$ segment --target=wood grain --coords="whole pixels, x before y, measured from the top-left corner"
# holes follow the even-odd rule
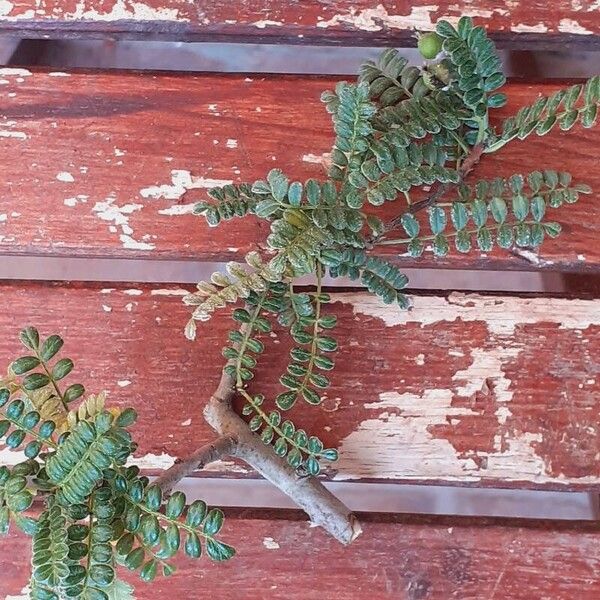
[[[475,4],[467,0],[432,3],[427,0],[340,0],[333,2],[318,0],[305,0],[301,2],[253,0],[218,0],[207,3],[191,3],[186,0],[107,0],[101,3],[93,0],[13,0],[2,5],[2,18],[0,30],[24,33],[26,37],[36,36],[67,37],[97,37],[199,41],[216,41],[366,45],[382,44],[396,46],[414,43],[413,30],[431,30],[438,18],[447,18],[455,22],[463,13],[479,18],[504,46],[529,48],[533,45],[548,47],[559,42],[589,46],[597,44],[600,26],[596,17],[597,5],[593,0],[555,0],[550,8],[543,0],[530,1],[489,0]]]
[[[121,569],[120,574],[136,586],[136,596],[139,600],[184,597],[198,598],[200,594],[225,600],[299,599],[312,600],[335,598],[341,600],[446,600],[453,598],[464,600],[529,600],[533,598],[559,600],[592,600],[600,594],[600,548],[597,542],[600,529],[597,524],[514,521],[475,519],[439,519],[398,516],[384,522],[361,516],[364,532],[349,548],[343,548],[317,528],[311,528],[306,521],[297,521],[276,513],[248,514],[225,520],[222,539],[235,545],[238,555],[227,563],[216,566],[203,557],[200,561],[178,559],[178,572],[170,579],[158,578],[149,586]],[[7,600],[21,599],[28,580],[28,565],[25,559],[30,553],[30,540],[13,532],[8,539],[0,540],[0,565],[3,575],[0,597]]]
[[[255,181],[277,164],[294,178],[323,177],[323,159],[332,144],[331,124],[319,100],[320,91],[335,85],[335,80],[313,77],[190,76],[120,73],[58,75],[52,73],[0,70],[0,145],[4,158],[0,167],[0,254],[211,260],[239,259],[245,252],[265,242],[269,223],[252,219],[233,221],[213,230],[190,212],[194,202],[205,197],[205,188],[229,182]],[[405,265],[532,270],[542,268],[567,271],[597,272],[600,265],[600,225],[595,196],[585,196],[578,204],[551,212],[564,226],[563,237],[547,242],[535,262],[497,250],[486,256],[455,254],[444,260],[435,260],[430,253],[418,261],[397,256],[400,250],[381,250]],[[570,170],[576,178],[600,189],[596,155],[600,144],[600,130],[578,130],[514,143],[496,155],[487,156],[473,176],[492,177],[544,167]],[[543,93],[556,89],[557,84],[513,84],[507,89],[512,102],[498,114],[505,117]],[[386,219],[403,209],[394,202],[377,212]]]
[[[303,405],[294,408],[291,417],[330,446],[340,447],[341,457],[327,476],[339,480],[395,481],[551,489],[600,489],[598,410],[600,406],[600,315],[596,301],[455,294],[447,296],[415,296],[411,313],[384,306],[365,293],[335,294],[331,310],[339,316],[337,364],[324,402],[317,409]],[[177,456],[184,457],[214,437],[200,414],[204,403],[218,382],[222,361],[220,350],[231,323],[226,314],[217,315],[208,327],[200,328],[198,342],[186,342],[181,331],[188,316],[179,288],[65,285],[14,283],[0,285],[3,302],[12,309],[3,313],[0,330],[0,354],[6,362],[21,353],[16,332],[27,324],[37,325],[45,334],[59,332],[66,340],[65,355],[75,359],[77,370],[71,379],[83,382],[91,393],[107,389],[112,403],[135,406],[141,416],[134,432],[140,443],[137,460],[144,468],[155,471],[171,466]],[[285,369],[289,341],[278,329],[266,342],[263,366],[251,388],[271,399],[281,390],[278,377]],[[211,474],[244,476],[252,473],[228,461],[213,465]],[[2,462],[15,462],[19,458],[5,448],[1,453]]]

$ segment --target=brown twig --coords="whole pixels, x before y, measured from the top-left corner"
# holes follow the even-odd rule
[[[288,496],[308,514],[312,523],[321,526],[331,535],[343,544],[350,544],[362,531],[357,519],[345,505],[323,486],[319,480],[313,477],[299,477],[293,468],[288,465],[286,461],[274,454],[273,450],[262,442],[259,437],[250,431],[247,424],[232,410],[231,403],[235,395],[235,383],[232,377],[223,372],[218,388],[205,407],[204,414],[206,421],[219,435],[234,437],[238,440],[231,455],[243,460]]]
[[[202,447],[189,457],[175,464],[156,480],[167,493],[179,480],[205,465],[226,455],[241,459],[292,499],[301,508],[307,513],[312,523],[321,526],[331,535],[343,544],[350,544],[361,532],[360,523],[347,507],[338,499],[315,477],[300,477],[286,461],[276,455],[271,448],[263,443],[258,436],[250,431],[247,423],[232,409],[232,402],[236,392],[235,379],[223,371],[220,381],[217,388],[204,409],[204,415],[207,422],[220,436],[215,442]]]
[[[408,206],[408,211],[414,214],[433,205],[458,184],[443,183],[445,184],[436,184],[430,194],[424,199]],[[478,163],[483,153],[485,146],[481,143],[472,148],[469,154],[465,159],[459,171],[459,183],[463,181],[464,179]],[[384,225],[384,234],[397,229],[401,224],[401,215],[394,218]],[[373,244],[377,240],[371,240]]]
[[[178,459],[174,465],[165,471],[161,476],[156,479],[154,483],[160,486],[164,495],[168,494],[177,483],[185,477],[192,475],[194,471],[201,469],[208,464],[220,459],[224,456],[232,454],[237,443],[237,439],[231,436],[222,436],[213,442],[205,445],[196,450],[193,454],[184,460]]]

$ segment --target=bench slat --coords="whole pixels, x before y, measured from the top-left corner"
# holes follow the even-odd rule
[[[301,403],[291,411],[293,420],[341,451],[341,458],[328,476],[336,479],[376,480],[551,489],[600,489],[600,441],[597,419],[600,403],[599,347],[600,317],[596,301],[455,294],[448,296],[416,296],[411,313],[382,305],[365,293],[336,293],[331,310],[339,316],[337,367],[332,373],[332,386],[318,409]],[[0,285],[5,310],[1,322],[0,355],[6,360],[20,352],[17,329],[32,323],[46,333],[60,332],[66,340],[65,355],[75,359],[77,378],[94,393],[107,388],[111,400],[121,405],[132,405],[141,413],[137,429],[139,465],[156,472],[214,437],[200,415],[205,400],[215,390],[223,360],[219,353],[232,322],[224,313],[199,330],[198,342],[186,342],[181,331],[188,316],[178,288],[66,285],[13,283]],[[282,389],[276,380],[286,367],[288,337],[278,330],[269,344],[253,388],[271,398]],[[247,469],[229,462],[212,465],[213,472],[252,475]],[[18,457],[4,449],[2,461],[15,462]]]
[[[0,146],[5,157],[0,168],[0,253],[13,254],[215,260],[237,259],[267,237],[268,223],[250,219],[233,221],[213,230],[190,212],[194,202],[205,197],[205,188],[233,181],[255,181],[276,165],[296,178],[322,177],[324,154],[330,150],[333,135],[329,118],[319,100],[320,91],[335,84],[334,80],[315,77],[186,76],[142,74],[73,74],[69,76],[0,69],[0,92],[4,101],[0,114]],[[563,237],[546,242],[538,261],[496,250],[487,256],[454,254],[442,261],[429,254],[419,260],[399,258],[406,265],[475,268],[549,269],[571,271],[599,270],[600,262],[600,219],[593,212],[594,198],[586,195],[578,204],[552,212],[564,226]],[[482,177],[505,176],[542,167],[571,170],[576,178],[600,189],[596,150],[600,145],[600,128],[570,133],[554,132],[545,137],[516,142],[497,155],[486,156],[478,172]],[[554,91],[558,84],[511,84],[508,91],[512,103],[499,114],[508,115],[540,94]],[[403,209],[400,201],[376,210],[387,219]],[[405,250],[387,247],[380,251],[394,257]]]
[[[145,585],[134,576],[119,568],[119,576],[136,585],[136,596],[142,600],[160,597],[197,597],[201,589],[222,600],[276,598],[319,600],[324,597],[345,600],[368,597],[374,600],[443,598],[528,600],[535,597],[568,600],[574,597],[594,598],[600,594],[600,551],[597,539],[600,530],[597,524],[533,522],[524,521],[510,526],[499,520],[398,517],[387,522],[371,522],[363,519],[363,533],[349,548],[343,548],[318,528],[310,528],[308,522],[248,516],[226,519],[221,538],[237,547],[237,555],[229,562],[219,565],[177,558],[178,572],[170,579],[158,578],[150,585]],[[0,564],[3,574],[2,598],[19,597],[28,579],[30,540],[23,535],[12,533],[9,538],[0,540]]]
[[[408,1],[376,0],[341,0],[325,3],[318,0],[305,0],[301,2],[250,0],[238,1],[219,0],[199,5],[187,0],[146,0],[128,3],[118,0],[110,0],[100,4],[91,0],[47,0],[42,4],[33,0],[21,0],[3,5],[0,30],[25,32],[25,36],[76,37],[97,37],[199,41],[217,41],[367,45],[381,44],[395,46],[414,43],[413,30],[429,31],[438,19],[445,18],[455,21],[463,14],[479,17],[504,46],[517,47],[546,46],[567,42],[589,46],[598,43],[597,36],[600,30],[596,14],[597,7],[592,0],[585,0],[576,3],[569,0],[555,0],[551,12],[543,2],[489,0],[482,9],[466,0],[433,4],[427,0]]]

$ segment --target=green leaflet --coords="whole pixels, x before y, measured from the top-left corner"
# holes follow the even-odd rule
[[[369,88],[369,97],[373,100],[377,100],[381,106],[389,106],[397,104],[404,99],[412,97],[422,97],[431,92],[431,87],[426,82],[418,68],[408,65],[408,60],[401,56],[397,49],[387,49],[374,61],[366,61],[361,67],[359,77],[360,82],[368,84]]]
[[[289,269],[294,276],[301,276],[313,272],[316,268],[316,260],[322,247],[331,245],[333,241],[329,231],[316,223],[302,211],[298,209],[287,209],[283,214],[281,219],[273,221],[271,225],[271,233],[267,239],[268,247],[279,251],[276,264],[278,270]],[[269,263],[273,266],[275,258]]]
[[[8,388],[0,388],[0,438],[5,436],[5,442],[7,446],[14,449],[24,446],[25,455],[31,459],[36,458],[42,449],[46,447],[51,449],[57,447],[51,437],[56,426],[54,422],[50,420],[42,421],[40,413],[36,410],[27,410],[25,402],[19,398],[15,398],[17,391],[12,394]],[[15,399],[9,402],[11,398]]]
[[[123,466],[136,446],[125,428],[136,421],[134,409],[104,410],[104,395],[91,396],[67,412],[67,402],[75,400],[83,394],[82,387],[74,383],[63,394],[56,383],[70,374],[74,363],[69,359],[56,358],[64,343],[58,335],[43,340],[35,328],[30,327],[21,332],[21,339],[32,353],[13,362],[14,367],[0,389],[0,435],[6,436],[6,445],[15,448],[23,446],[27,460],[12,467],[0,466],[0,534],[7,534],[11,522],[33,538],[31,596],[37,600],[80,598],[88,600],[131,600],[133,589],[116,577],[117,564],[138,570],[143,581],[150,581],[160,574],[171,575],[175,568],[165,561],[179,551],[184,534],[197,543],[191,550],[199,557],[202,545],[211,560],[220,561],[233,557],[235,550],[215,537],[223,525],[223,513],[218,509],[208,509],[201,500],[187,506],[184,494],[176,493],[164,499],[159,487],[150,485],[147,477],[139,477],[139,468]],[[60,403],[60,426],[53,420],[43,420],[39,410],[31,410],[32,405],[44,410],[52,396]],[[21,514],[30,507],[35,493],[43,500],[46,506],[37,520]],[[43,387],[39,388],[33,375],[42,376]]]
[[[39,333],[34,327],[27,327],[20,336],[22,342],[31,353],[16,359],[10,366],[10,370],[13,374],[22,378],[18,384],[19,390],[23,391],[29,403],[39,414],[42,421],[51,420],[58,426],[63,425],[67,405],[81,397],[85,391],[81,384],[71,384],[62,393],[58,383],[69,375],[73,368],[73,361],[68,358],[54,360],[64,344],[62,338],[57,335],[52,335],[41,341]]]
[[[77,424],[70,434],[57,449],[56,453],[47,460],[46,469],[50,482],[58,486],[63,496],[68,502],[76,504],[81,503],[88,497],[96,485],[102,478],[102,471],[114,464],[123,453],[129,454],[131,446],[131,438],[126,430],[113,426],[113,417],[109,412],[105,411],[95,417],[94,422],[82,421]]]
[[[0,467],[0,535],[6,535],[9,530],[11,517],[14,520],[24,511],[30,507],[33,501],[33,494],[28,485],[27,477],[36,474],[39,470],[39,466],[35,463],[26,462],[16,466],[11,470],[5,466]]]
[[[31,586],[32,590],[41,589],[51,590],[55,593],[59,593],[64,586],[66,579],[70,576],[69,545],[67,526],[67,519],[61,507],[56,503],[51,503],[50,507],[42,512],[38,520],[37,530],[33,537],[32,554],[32,571]],[[31,594],[35,597],[38,594]]]
[[[72,591],[78,590],[83,598],[102,598],[109,597],[108,592],[116,593],[115,586],[120,587],[126,594],[132,592],[116,582],[114,547],[111,543],[115,532],[115,519],[119,518],[122,510],[118,508],[113,490],[108,486],[95,489],[91,499],[92,506],[90,524],[87,530],[87,536],[83,539],[87,542],[86,567],[80,582],[72,587]],[[74,538],[74,531],[69,535]]]
[[[365,178],[358,180],[350,180],[351,184],[365,189],[366,197],[370,204],[378,206],[387,201],[395,200],[399,193],[409,192],[412,187],[436,182],[447,183],[458,181],[456,171],[443,167],[426,165],[418,167],[411,166],[398,168],[388,175],[370,181]]]
[[[276,404],[280,410],[289,410],[300,397],[310,404],[316,405],[321,402],[320,390],[329,386],[329,379],[323,372],[333,368],[333,360],[326,355],[337,350],[337,341],[325,332],[335,326],[335,319],[327,318],[322,312],[322,307],[329,299],[327,295],[321,293],[321,272],[317,271],[317,291],[309,297],[313,305],[306,309],[304,314],[297,314],[297,318],[290,324],[290,334],[293,340],[297,344],[290,353],[291,361],[285,374],[280,377],[280,383],[287,389],[276,397]],[[291,291],[292,298],[296,295]]]
[[[269,283],[277,281],[281,276],[278,270],[269,265],[265,265],[257,252],[251,252],[246,255],[246,260],[251,270],[247,270],[236,263],[231,262],[227,264],[228,275],[221,273],[213,273],[210,282],[201,282],[197,285],[198,291],[184,296],[184,303],[195,308],[192,317],[186,328],[186,335],[190,340],[195,338],[195,320],[204,321],[209,320],[215,310],[223,307],[230,303],[234,303],[241,299],[246,298],[253,292],[261,292],[268,288]]]
[[[504,98],[498,94],[490,97],[488,94],[500,88],[506,80],[502,72],[502,66],[493,43],[487,36],[484,28],[480,26],[474,26],[472,19],[465,16],[460,19],[456,29],[446,21],[440,21],[436,26],[437,33],[444,39],[443,47],[447,54],[452,65],[451,73],[454,80],[452,88],[462,99],[465,105],[471,109],[476,119],[487,119],[488,107],[502,106]]]
[[[416,140],[424,139],[429,133],[435,135],[445,131],[455,131],[466,121],[472,118],[472,112],[452,96],[440,91],[436,91],[425,97],[414,97],[397,105],[387,107],[378,112],[374,120],[374,127],[383,133],[382,139],[386,142],[401,147],[408,147]]]
[[[592,127],[596,122],[600,97],[600,76],[594,76],[582,84],[577,84],[549,95],[540,97],[533,103],[520,109],[515,116],[510,117],[503,122],[501,130],[490,142],[486,148],[485,152],[494,152],[510,141],[517,138],[522,140],[534,133],[540,136],[545,135],[558,126],[561,130],[570,130],[577,122],[586,128]]]
[[[253,191],[250,185],[246,184],[228,185],[210,189],[208,194],[214,202],[200,202],[195,205],[193,210],[193,214],[198,215],[202,215],[210,226],[215,226],[219,225],[221,221],[226,221],[231,219],[244,217],[249,214],[256,213],[257,205],[262,199],[262,195]]]
[[[408,280],[406,276],[395,266],[382,259],[374,257],[369,257],[366,262],[362,272],[362,281],[370,292],[376,294],[386,304],[390,304],[395,303],[404,309],[408,308],[410,304],[408,299],[405,294],[400,291],[406,287]]]
[[[521,247],[538,247],[543,243],[546,236],[555,237],[560,233],[560,227],[552,220],[549,209],[567,206],[577,201],[580,195],[590,193],[591,189],[585,184],[573,183],[570,173],[546,170],[533,172],[524,177],[518,173],[506,179],[481,180],[474,186],[462,185],[459,189],[459,197],[449,206],[439,205],[429,209],[429,232],[423,230],[418,220],[410,212],[403,215],[401,221],[403,228],[409,237],[398,240],[385,240],[380,243],[387,245],[404,244],[412,256],[420,256],[428,243],[436,256],[446,256],[453,245],[459,253],[469,253],[474,247],[483,252],[490,252],[495,244],[506,250],[515,245]],[[455,231],[448,231],[449,224]]]
[[[252,396],[243,392],[246,402],[241,413],[247,416],[253,415],[250,421],[249,426],[252,431],[258,434],[264,443],[272,446],[276,455],[287,460],[288,464],[302,473],[317,475],[321,472],[321,460],[336,461],[338,456],[336,449],[325,449],[321,440],[315,436],[308,436],[304,430],[296,428],[295,424],[289,419],[283,419],[280,411],[276,410],[266,412],[263,406],[265,398],[261,395]]]
[[[124,496],[123,528],[116,544],[116,551],[120,561],[131,570],[139,570],[141,578],[145,581],[151,581],[157,576],[159,564],[165,574],[170,574],[174,569],[167,561],[180,551],[192,558],[200,558],[205,545],[207,554],[212,560],[219,561],[230,559],[235,553],[234,549],[215,538],[223,526],[224,515],[218,508],[209,509],[203,501],[197,500],[188,505],[185,496],[182,492],[177,492],[167,499],[162,498],[157,487],[149,485],[144,479],[134,476],[127,480]]]
[[[113,582],[109,587],[104,589],[103,591],[107,596],[109,600],[135,600],[134,591],[132,587],[126,582],[116,577]]]
[[[339,82],[336,87],[335,92],[324,92],[321,97],[332,117],[336,137],[332,156],[333,164],[329,171],[330,177],[335,180],[345,180],[353,170],[355,164],[367,150],[369,145],[368,141],[373,131],[370,119],[374,114],[376,109],[373,103],[369,101],[369,87],[366,83],[350,84],[346,82]]]
[[[228,336],[231,344],[223,349],[222,353],[229,361],[223,370],[232,377],[237,387],[241,388],[245,382],[253,378],[253,371],[257,363],[257,358],[264,350],[264,343],[257,337],[261,333],[267,333],[271,331],[271,322],[261,314],[268,306],[280,300],[280,286],[276,284],[270,284],[268,288],[259,294],[251,293],[246,300],[246,309],[236,309],[232,314],[233,319],[241,324],[239,331],[231,331]]]
[[[364,251],[358,250],[347,250],[340,254],[338,262],[328,270],[333,278],[343,276],[355,280],[360,278],[369,291],[377,295],[386,304],[396,303],[402,308],[409,308],[410,302],[402,291],[407,283],[407,278],[397,267],[380,258],[368,257]],[[415,236],[419,233],[419,224],[412,214],[408,213],[402,219],[403,227]]]

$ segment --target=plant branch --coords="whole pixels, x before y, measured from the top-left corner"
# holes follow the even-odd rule
[[[288,496],[307,513],[313,523],[322,527],[337,540],[344,544],[350,544],[361,532],[361,527],[357,519],[345,505],[323,486],[319,480],[313,477],[299,477],[294,469],[262,442],[259,437],[250,431],[246,422],[233,411],[231,404],[236,392],[234,379],[223,371],[218,387],[204,409],[204,416],[209,425],[221,436],[237,439],[230,455],[241,459]]]
[[[408,211],[414,214],[424,209],[431,207],[449,191],[459,184],[448,183],[435,185],[428,196],[424,200],[408,205]],[[466,157],[459,170],[459,183],[463,180],[478,163],[484,151],[485,146],[482,142],[472,147],[468,156]],[[401,224],[401,214],[385,224],[383,235],[398,228]],[[381,236],[376,239],[370,240],[373,243],[377,243]]]
[[[204,467],[208,464],[216,461],[224,456],[232,454],[237,443],[236,437],[228,436],[222,436],[213,442],[202,446],[186,459],[178,459],[173,466],[168,469],[159,477],[153,482],[161,487],[164,495],[168,494],[177,483],[183,478],[191,475],[195,471]]]
[[[532,220],[525,220],[523,221],[499,223],[488,227],[489,231],[496,231],[505,225],[513,226],[521,224],[526,225],[534,225],[538,223],[538,221]],[[396,245],[409,244],[414,238],[403,238],[401,239],[385,239],[377,243],[380,245]],[[479,228],[475,229],[463,229],[444,234],[445,237],[449,239],[457,237],[462,231],[470,236],[478,233]],[[433,241],[436,237],[436,235],[431,235],[418,238],[421,242]]]
[[[176,463],[155,481],[166,494],[183,478],[191,474],[197,469],[226,455],[241,459],[288,496],[307,513],[313,523],[322,527],[337,540],[344,544],[350,544],[362,531],[357,519],[345,505],[323,486],[319,480],[313,477],[302,477],[284,460],[276,455],[271,448],[249,429],[248,424],[232,409],[232,401],[238,391],[246,395],[241,382],[236,385],[235,378],[223,371],[218,386],[205,407],[204,414],[206,421],[220,436],[217,440],[198,449],[188,458]],[[245,338],[249,333],[245,324],[240,330]],[[228,364],[235,364],[235,359],[231,359]]]

